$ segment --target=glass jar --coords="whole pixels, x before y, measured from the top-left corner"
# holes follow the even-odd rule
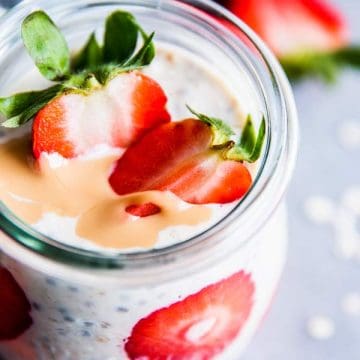
[[[58,1],[25,1],[13,9],[1,19],[0,52],[2,93],[15,79],[16,74],[26,73],[31,65],[21,44],[19,24],[26,15],[37,8],[46,10],[60,27],[72,45],[99,26],[108,13],[119,8],[132,12],[147,29],[155,31],[157,42],[185,49],[215,68],[230,83],[234,90],[240,92],[246,82],[247,96],[256,97],[259,109],[267,118],[267,141],[256,179],[251,190],[227,216],[211,228],[199,235],[179,244],[144,252],[114,255],[75,248],[58,242],[37,232],[17,218],[1,203],[0,264],[0,296],[15,296],[16,312],[9,317],[14,333],[4,336],[0,325],[0,354],[6,359],[68,359],[85,360],[124,359],[210,359],[237,359],[259,325],[273,297],[285,260],[287,239],[286,212],[282,199],[295,163],[298,130],[295,107],[290,87],[276,59],[247,26],[221,7],[208,0],[184,1],[166,0]]]

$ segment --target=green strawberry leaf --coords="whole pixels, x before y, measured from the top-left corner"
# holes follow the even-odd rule
[[[10,118],[20,114],[27,108],[32,105],[43,91],[32,91],[28,92],[20,93],[7,97],[0,98],[0,113],[4,115],[6,118]]]
[[[137,44],[137,41],[139,28],[132,14],[122,11],[115,11],[107,18],[106,22],[104,38],[104,50],[103,48],[105,62],[122,64],[128,60],[134,52]]]
[[[143,45],[135,55],[124,64],[124,66],[128,67],[129,66],[142,67],[150,64],[152,61],[155,55],[155,48],[152,40],[155,34],[153,33],[148,36],[145,33],[143,39],[144,39],[144,43]]]
[[[358,45],[354,45],[348,47],[342,48],[333,53],[333,57],[336,62],[344,66],[350,66],[356,68],[360,68],[360,46]]]
[[[247,120],[242,133],[239,143],[232,147],[226,154],[226,158],[230,160],[240,161],[244,161],[252,163],[258,160],[261,154],[262,149],[265,138],[266,128],[265,118],[262,119],[257,136],[255,130],[250,114],[248,115]]]
[[[261,154],[263,145],[264,143],[266,132],[266,125],[265,118],[263,117],[260,125],[256,140],[256,142],[250,157],[247,161],[252,163],[258,160]]]
[[[281,59],[281,64],[290,80],[296,81],[306,77],[316,77],[320,78],[326,82],[333,83],[336,79],[338,72],[338,67],[331,57],[327,55],[321,54],[315,54],[309,53],[295,56],[291,56],[287,57]]]
[[[44,90],[36,92],[30,94],[37,94],[32,98],[33,102],[25,107],[23,107],[23,111],[15,116],[10,117],[10,118],[1,124],[1,126],[9,128],[15,128],[20,126],[31,120],[36,113],[44,107],[47,103],[60,94],[65,90],[63,86],[59,84]],[[29,99],[31,95],[27,98],[25,94],[18,94],[23,96],[24,98]],[[12,112],[15,113],[15,111]]]
[[[341,68],[346,67],[360,68],[360,46],[351,46],[327,53],[317,53],[311,52],[291,55],[280,58],[280,61],[286,73],[291,80],[298,80],[303,78],[312,76],[320,78],[326,82],[331,83],[335,82],[336,79]]]
[[[223,145],[229,142],[231,136],[235,134],[234,133],[230,126],[229,126],[220,119],[211,117],[209,117],[206,115],[197,112],[188,106],[187,105],[188,110],[200,120],[204,122],[210,126],[213,132],[213,137],[214,135],[212,146],[216,146]]]
[[[255,129],[253,125],[252,120],[250,115],[248,115],[245,125],[242,132],[239,144],[239,147],[243,149],[248,153],[251,154],[255,146],[256,140],[256,134]]]
[[[36,11],[27,16],[22,23],[22,36],[24,44],[33,60],[43,76],[50,80],[59,80],[64,78],[70,72],[70,53],[66,42],[60,31],[46,13],[42,11]]]
[[[135,65],[137,64],[132,65],[128,65],[126,64],[123,66],[119,66],[111,64],[107,64],[100,67],[96,69],[95,75],[97,80],[103,85],[107,84],[111,80],[118,75],[122,73],[129,72],[140,69],[143,66]]]
[[[144,42],[143,49],[145,46],[146,50],[142,56],[143,65],[149,65],[152,61],[154,58],[156,54],[155,46],[152,40],[155,35],[155,32],[153,32],[149,35],[145,33],[141,27],[139,27],[139,30],[143,39]]]
[[[92,33],[87,42],[80,52],[72,59],[72,69],[75,71],[81,71],[87,69],[93,69],[98,66],[102,64],[103,57],[102,50],[95,37],[95,33]]]
[[[136,22],[135,18],[129,13],[121,11],[116,11],[109,16],[106,23],[105,40],[102,63],[90,70],[93,73],[100,84],[105,84],[118,74],[139,69],[151,63],[155,55],[155,47],[153,43],[154,33],[147,35],[143,29]],[[143,40],[143,44],[139,50],[134,54],[139,32]],[[127,37],[123,37],[122,33],[127,33]],[[111,49],[109,44],[112,44]],[[107,45],[110,48],[107,50]]]

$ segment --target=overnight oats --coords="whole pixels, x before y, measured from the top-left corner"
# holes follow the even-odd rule
[[[48,6],[45,1],[33,1],[34,6],[20,5],[3,19],[2,29],[7,29],[0,39],[1,66],[0,193],[0,359],[61,359],[87,360],[120,359],[212,359],[237,360],[270,306],[285,260],[287,239],[286,212],[281,200],[293,167],[296,148],[296,117],[289,87],[274,58],[224,10],[211,2],[195,1],[190,5],[180,1],[116,1],[109,3],[83,0]]]

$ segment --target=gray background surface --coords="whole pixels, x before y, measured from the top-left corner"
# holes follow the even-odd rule
[[[342,147],[339,141],[338,132],[343,122],[351,119],[360,123],[360,72],[348,71],[343,73],[335,87],[330,87],[315,81],[309,81],[293,86],[298,108],[301,132],[300,152],[296,171],[288,195],[290,230],[290,239],[288,259],[278,293],[263,326],[247,350],[244,360],[360,360],[360,317],[354,317],[344,314],[341,308],[342,298],[349,292],[360,292],[360,261],[349,261],[336,257],[334,253],[335,238],[333,228],[328,225],[316,225],[304,215],[304,202],[309,196],[320,195],[339,201],[346,189],[351,186],[360,186],[360,148],[349,150]],[[335,335],[327,340],[315,340],[308,335],[307,328],[308,319],[319,314],[329,317],[335,322]],[[360,43],[360,0],[333,0],[345,14],[350,23],[354,42]],[[357,229],[360,233],[360,218]]]
[[[303,208],[305,200],[310,196],[321,195],[338,201],[348,186],[360,186],[360,148],[349,150],[342,147],[339,141],[338,132],[343,122],[351,119],[360,122],[360,72],[348,71],[343,73],[336,86],[330,87],[314,80],[303,82],[294,86],[294,90],[299,113],[302,140],[297,168],[288,195],[290,234],[289,254],[284,274],[274,303],[263,325],[245,354],[244,360],[360,360],[360,317],[353,317],[344,313],[341,308],[341,302],[346,293],[355,291],[360,292],[360,261],[348,261],[334,256],[334,233],[332,227],[327,225],[321,226],[312,222],[305,216]],[[335,334],[329,339],[320,341],[309,336],[307,329],[308,319],[319,314],[332,318],[335,325]],[[350,21],[354,41],[360,43],[360,0],[333,0],[342,10]],[[9,5],[15,1],[1,0],[0,3]]]

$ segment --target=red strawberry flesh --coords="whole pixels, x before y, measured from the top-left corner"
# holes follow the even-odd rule
[[[149,202],[150,203],[140,204],[133,204],[126,207],[125,210],[128,213],[134,216],[141,217],[146,217],[151,216],[157,214],[161,212],[161,208],[157,205],[153,203]]]
[[[34,120],[33,127],[33,151],[35,158],[39,158],[42,152],[52,153],[56,152],[67,158],[71,158],[85,153],[97,145],[104,144],[114,147],[125,148],[137,140],[148,130],[160,124],[170,121],[170,116],[166,109],[167,98],[159,84],[149,77],[136,71],[121,74],[112,79],[104,88],[92,90],[87,96],[82,93],[71,92],[61,95],[52,101],[39,111]]]
[[[186,298],[167,307],[157,310],[139,321],[134,327],[130,336],[125,345],[125,349],[130,359],[136,359],[145,358],[149,360],[168,359],[211,359],[229,345],[240,332],[249,317],[253,303],[254,285],[249,275],[241,271],[217,283],[213,284]]]
[[[31,326],[32,322],[30,315],[31,306],[24,292],[20,287],[10,272],[4,267],[0,266],[0,341],[5,340],[11,340],[17,338]]]
[[[109,180],[113,189],[117,194],[122,195],[140,191],[155,190],[170,191],[185,201],[196,204],[211,203],[224,203],[233,201],[243,196],[250,187],[252,182],[251,175],[247,169],[241,162],[225,160],[221,157],[221,151],[211,150],[213,135],[211,128],[204,122],[193,119],[188,119],[178,122],[165,124],[151,131],[127,150],[119,160]]]
[[[118,162],[116,169],[110,178],[110,182],[116,192],[121,195],[144,190],[156,189],[156,182],[159,182],[164,174],[167,174],[169,169],[199,153],[210,146],[212,137],[210,128],[205,124],[199,121],[194,121],[189,119],[179,123],[175,122],[166,124],[155,129],[150,132],[138,142],[125,152]],[[189,147],[189,138],[192,141]]]

